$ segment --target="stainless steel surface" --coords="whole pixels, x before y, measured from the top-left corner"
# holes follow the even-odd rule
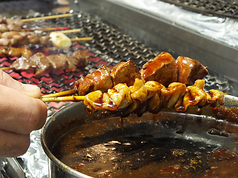
[[[24,169],[23,171],[22,167],[16,158],[0,158],[0,173],[2,174],[3,178],[24,178],[25,176]]]
[[[236,83],[238,82],[238,77],[236,73],[238,66],[238,49],[199,34],[192,31],[186,28],[182,28],[179,24],[171,23],[167,20],[146,12],[126,6],[117,1],[109,0],[76,0],[78,1],[70,0],[70,6],[72,10],[86,12],[92,15],[98,16],[98,18],[109,23],[114,25],[126,33],[145,44],[154,48],[173,51],[177,54],[190,57],[198,60],[212,70],[218,72],[232,81]]]

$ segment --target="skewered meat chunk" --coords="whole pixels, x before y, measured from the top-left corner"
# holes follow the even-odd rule
[[[85,67],[88,63],[88,59],[87,52],[82,50],[78,50],[74,52],[69,58],[70,63],[75,66],[79,68],[81,68]],[[80,60],[83,59],[85,60]]]
[[[135,63],[131,61],[127,61],[129,62],[122,62],[113,67],[112,71],[107,67],[103,65],[92,73],[87,75],[86,77],[82,77],[77,81],[75,83],[75,89],[78,90],[78,94],[80,95],[84,95],[92,91],[99,90],[103,92],[108,92],[106,91],[119,83],[126,83],[128,86],[133,85],[135,78],[140,78],[140,73],[139,75],[138,69]]]
[[[92,73],[80,78],[79,80],[75,82],[75,89],[78,90],[78,94],[80,95],[84,95],[88,93],[89,92],[97,90],[101,90],[102,92],[106,92],[108,89],[113,87],[113,82],[110,73],[110,68],[109,68],[104,65],[103,65],[98,69],[96,70]]]
[[[172,56],[172,55],[166,52],[163,52],[158,55],[158,56],[144,64],[141,70],[140,69],[141,77],[146,81],[156,81],[166,86],[167,86],[172,82],[176,82],[178,77],[178,69],[175,60]]]
[[[30,65],[30,63],[29,59],[24,57],[20,57],[19,59],[18,57],[18,60],[13,62],[11,66],[12,67],[16,69],[17,70],[28,70],[32,69]]]
[[[201,80],[196,80],[196,86],[190,86],[186,87],[186,85],[182,83],[176,82],[171,83],[167,88],[161,84],[157,82],[153,81],[149,81],[145,83],[143,80],[136,78],[134,85],[129,87],[125,84],[118,84],[111,89],[106,93],[101,92],[100,90],[94,91],[86,95],[84,99],[84,103],[86,106],[88,111],[103,110],[107,110],[114,111],[118,110],[122,113],[137,113],[139,116],[143,114],[145,110],[155,113],[159,112],[163,108],[173,108],[179,112],[183,112],[187,111],[188,107],[193,106],[203,107],[209,104],[213,104],[219,102],[220,104],[224,104],[224,94],[220,91],[215,90],[211,92],[206,93],[202,88],[198,88],[205,82]],[[143,108],[143,112],[141,112],[141,108]]]
[[[22,56],[26,58],[30,57],[32,55],[32,51],[29,48],[25,47],[18,48],[10,47],[0,47],[0,57],[7,57],[5,56],[12,57],[18,57]]]
[[[184,57],[180,56],[176,59],[176,65],[177,63],[179,73],[178,77],[178,81],[185,84],[190,85],[194,84],[194,83],[197,79],[201,79],[205,77],[208,73],[208,71],[202,64],[195,60],[188,57]]]
[[[126,83],[128,87],[134,85],[135,78],[143,79],[145,82],[150,81],[156,81],[161,84],[167,87],[170,83],[178,81],[178,77],[179,69],[182,70],[181,68],[178,68],[175,60],[169,53],[163,52],[153,59],[144,64],[142,68],[138,73],[138,69],[136,65],[133,61],[122,62],[113,67],[111,71],[107,74],[112,76],[113,85],[107,85],[107,87],[104,87],[102,92],[106,92],[111,86],[115,86],[119,83]],[[75,85],[75,89],[78,90],[79,95],[84,95],[89,92],[94,91],[93,88],[95,82],[96,84],[99,77],[101,80],[109,80],[111,83],[110,77],[106,78],[104,76],[98,77],[104,73],[98,71],[97,75],[92,75],[88,74],[88,76],[82,78],[77,81]],[[189,70],[189,67],[195,68],[200,70],[190,70],[191,71],[195,71],[198,73],[190,72],[186,76],[191,82],[189,82],[193,84],[195,80],[203,76],[207,75],[206,69],[198,62],[192,59],[188,58],[191,61],[197,65],[189,65],[185,67]],[[97,77],[94,80],[93,76]],[[189,76],[193,74],[195,76]],[[105,84],[108,81],[104,81]],[[180,83],[184,83],[181,80]],[[101,87],[96,87],[99,88]]]
[[[79,50],[74,53],[74,57],[73,55],[69,57],[67,55],[63,54],[57,54],[46,56],[43,53],[39,52],[28,58],[24,57],[21,57],[14,61],[10,68],[13,69],[21,71],[22,70],[29,70],[34,69],[35,71],[35,75],[37,76],[41,76],[42,74],[49,73],[56,73],[64,71],[62,70],[75,71],[77,67],[82,68],[86,66],[88,61],[87,57],[86,52],[78,52],[83,50]],[[82,54],[84,55],[77,55],[79,54],[83,53]]]
[[[22,29],[23,23],[21,19],[19,18],[12,18],[0,17],[0,26],[4,26],[3,25],[6,27],[4,28],[2,28],[0,27],[0,32],[13,31],[20,31]]]
[[[67,55],[63,54],[59,54],[55,55],[52,55],[46,56],[46,58],[52,66],[52,71],[53,73],[57,73],[64,70],[68,69],[69,63],[68,65],[67,58],[68,58]]]
[[[38,76],[42,75],[43,74],[48,73],[52,70],[52,66],[50,62],[46,59],[46,57],[43,53],[39,52],[35,54],[29,58],[30,64],[31,67],[35,69],[35,75]]]
[[[127,62],[122,62],[113,67],[113,69],[111,71],[111,75],[113,79],[113,84],[114,86],[118,84],[119,83],[125,83],[129,86],[133,85],[135,80],[135,78],[140,78],[140,74],[138,69],[136,65],[133,61],[129,61]]]

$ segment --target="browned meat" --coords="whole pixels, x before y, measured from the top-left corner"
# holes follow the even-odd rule
[[[88,63],[88,59],[86,51],[78,50],[74,52],[71,56],[67,58],[69,66],[69,70],[71,71],[75,71],[77,67],[80,68],[81,68],[85,67]]]
[[[164,86],[168,86],[170,83],[175,82],[177,81],[178,75],[178,69],[175,60],[172,56],[172,55],[166,52],[162,52],[155,58],[151,60],[144,64],[141,70],[140,69],[141,78],[145,80],[146,81],[156,81],[164,85]]]
[[[126,62],[122,62],[113,67],[113,69],[111,71],[111,75],[113,80],[113,84],[114,86],[119,83],[125,83],[129,86],[133,85],[135,80],[135,78],[140,78],[140,75],[139,70],[136,65],[133,61],[130,61]]]
[[[208,70],[200,63],[196,60],[192,59],[188,57],[185,57],[179,56],[176,61],[176,63],[178,67],[179,74],[178,77],[178,81],[185,84],[189,85],[193,85],[196,80],[198,79],[202,79],[208,74]]]
[[[79,80],[75,82],[75,89],[77,89],[79,95],[84,95],[92,91],[99,90],[100,90],[103,92],[107,92],[107,90],[113,87],[112,76],[111,78],[110,72],[110,68],[107,67],[103,65],[98,69],[96,70],[92,73],[85,76],[87,77],[83,77],[79,79]]]
[[[46,56],[47,61],[48,60],[52,67],[52,71],[50,72],[54,73],[57,73],[62,71],[68,69],[69,63],[68,65],[67,57],[68,59],[67,55],[63,54],[59,54],[55,55],[52,55]]]
[[[220,119],[228,121],[235,123],[238,123],[238,108],[236,107],[229,107],[231,108],[224,106],[216,106],[214,110],[214,112],[217,118]]]
[[[13,31],[21,31],[22,29],[23,23],[21,19],[19,18],[10,18],[0,17],[0,26],[4,25],[6,27],[4,28],[0,28],[0,32]]]
[[[28,58],[23,57],[19,57],[21,58],[18,58],[18,60],[14,61],[11,66],[13,68],[17,70],[29,70],[33,68],[30,66],[30,62]]]
[[[29,48],[23,47],[19,48],[9,47],[0,47],[0,57],[7,57],[5,56],[12,57],[16,57],[20,56],[18,57],[22,56],[26,58],[30,58],[28,57],[32,56],[32,52]]]
[[[29,58],[29,63],[31,67],[35,69],[35,75],[38,76],[39,76],[45,73],[49,73],[52,69],[51,63],[47,60],[45,55],[42,53],[39,52],[35,54]]]

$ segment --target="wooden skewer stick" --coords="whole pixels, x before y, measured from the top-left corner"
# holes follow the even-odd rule
[[[15,69],[12,67],[4,67],[0,68],[0,69],[4,71],[7,70]]]
[[[63,30],[67,30],[70,28],[68,27],[52,27],[50,28],[41,28],[27,29],[22,29],[22,31],[38,31],[36,30],[41,31],[52,31]]]
[[[82,30],[80,29],[74,29],[70,30],[66,30],[60,31],[62,33],[69,33],[80,32]]]
[[[47,98],[56,97],[69,95],[77,93],[76,92],[76,90],[67,90],[69,91],[64,91],[56,93],[45,95],[41,96],[41,98]]]
[[[26,19],[22,19],[22,22],[28,22],[38,20],[52,19],[65,17],[69,17],[72,15],[70,14],[60,14],[62,15],[57,15],[49,16],[39,17]]]
[[[40,99],[44,102],[55,102],[70,101],[83,101],[85,97],[86,96],[64,96],[62,97],[44,97],[46,98],[41,97]]]
[[[71,41],[86,41],[93,40],[93,38],[91,37],[83,37],[81,38],[72,38]]]

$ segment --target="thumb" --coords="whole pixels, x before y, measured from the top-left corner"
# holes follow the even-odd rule
[[[23,84],[15,80],[10,76],[6,73],[1,70],[0,71],[0,85],[4,85],[5,86],[19,91],[22,92],[27,95],[35,98],[39,98],[41,94],[40,88],[35,85],[27,84]]]
[[[22,86],[24,90],[23,92],[27,95],[31,97],[38,98],[40,98],[41,92],[40,88],[38,86],[29,84],[22,84]]]

